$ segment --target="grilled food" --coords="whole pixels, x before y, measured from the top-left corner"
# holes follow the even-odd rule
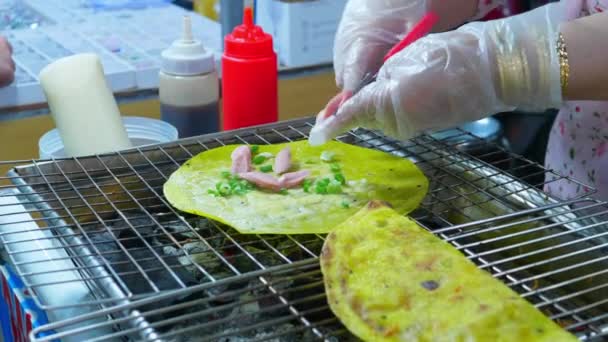
[[[321,256],[321,264],[329,304],[332,310],[349,330],[363,340],[372,341],[578,341],[575,337],[564,330],[501,282],[475,266],[456,249],[380,202],[371,203],[335,229],[326,239]]]
[[[164,186],[164,194],[172,205],[182,211],[207,217],[229,225],[243,233],[268,234],[286,234],[325,233],[351,216],[372,199],[390,201],[398,213],[405,214],[415,209],[427,193],[428,181],[421,171],[409,160],[379,151],[337,142],[332,142],[321,147],[312,147],[305,141],[246,148],[240,146],[227,146],[203,152],[188,161],[172,174]]]

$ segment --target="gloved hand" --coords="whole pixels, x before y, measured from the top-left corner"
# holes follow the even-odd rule
[[[9,43],[5,38],[0,36],[0,88],[8,85],[12,83],[14,79],[15,68],[15,64],[12,58],[12,49]]]
[[[383,130],[385,134],[398,138],[407,139],[425,130],[447,128],[493,114],[519,108],[525,110],[541,110],[558,106],[561,102],[561,92],[556,44],[559,24],[565,20],[562,3],[553,3],[524,14],[500,20],[482,23],[478,22],[468,24],[455,31],[430,35],[417,41],[387,61],[380,71],[376,81],[345,102],[334,117],[329,111],[319,116],[310,136],[310,143],[316,145],[321,144],[341,133],[355,127],[363,127]]]
[[[426,11],[426,0],[349,0],[346,6],[338,29],[336,34],[334,50],[334,66],[337,85],[345,91],[353,91],[367,72],[375,73],[381,66],[383,57],[423,16]]]

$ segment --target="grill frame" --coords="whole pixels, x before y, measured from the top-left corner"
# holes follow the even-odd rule
[[[301,119],[271,125],[183,140],[173,143],[140,148],[118,153],[91,157],[46,161],[11,162],[14,167],[7,178],[0,178],[0,190],[17,190],[28,214],[42,214],[43,218],[31,220],[38,226],[46,224],[46,231],[53,231],[48,241],[57,242],[71,254],[66,259],[76,264],[70,271],[79,273],[96,298],[79,306],[91,307],[91,312],[50,324],[33,332],[30,338],[42,341],[48,340],[36,334],[60,328],[74,331],[76,322],[92,326],[91,319],[97,319],[97,325],[110,312],[113,316],[105,325],[125,325],[140,338],[151,339],[160,338],[146,318],[151,313],[140,309],[147,303],[168,296],[181,296],[231,281],[235,282],[254,277],[285,305],[305,330],[309,329],[319,338],[327,337],[275,288],[270,280],[274,274],[315,263],[324,236],[284,237],[304,255],[295,261],[274,244],[275,236],[257,236],[252,245],[261,245],[282,261],[276,265],[266,265],[230,230],[214,223],[218,235],[250,261],[251,265],[240,269],[222,251],[210,244],[215,236],[205,236],[184,217],[166,203],[156,182],[168,178],[171,169],[175,169],[197,152],[230,143],[273,143],[304,139],[312,125],[311,119]],[[607,222],[606,209],[600,214],[585,214],[586,209],[604,208],[604,204],[584,197],[567,200],[552,198],[528,183],[525,179],[551,174],[555,178],[548,183],[572,182],[588,186],[544,169],[539,165],[495,147],[490,152],[474,157],[458,149],[466,142],[467,149],[475,148],[486,149],[489,144],[465,131],[451,130],[440,139],[425,135],[402,143],[371,131],[359,130],[342,136],[339,140],[377,149],[412,159],[425,173],[431,182],[429,192],[420,209],[410,215],[420,224],[459,248],[471,259],[508,282],[527,298],[540,297],[540,306],[556,306],[546,296],[553,288],[530,288],[530,279],[519,280],[511,274],[528,269],[504,270],[500,267],[518,259],[484,261],[493,254],[485,250],[482,255],[471,250],[489,242],[470,242],[466,238],[550,219],[556,222],[516,233],[491,238],[492,243],[564,226],[568,229],[541,238],[547,240],[587,232],[588,236],[575,239],[572,245],[604,237],[603,232],[593,233]],[[208,247],[210,252],[234,274],[219,278],[197,263],[190,254],[185,255],[207,281],[201,285],[188,285],[147,241],[139,226],[132,223],[135,219],[124,216],[131,202],[179,249],[184,249],[183,242],[174,239],[163,216],[172,216]],[[124,277],[97,247],[86,228],[90,223],[82,217],[93,217],[106,233],[116,238],[117,244],[144,280],[149,281],[150,291],[138,295],[123,281]],[[39,306],[49,313],[67,308],[51,305],[35,293],[42,286],[57,286],[61,284],[34,284],[30,280],[42,274],[25,271],[28,265],[36,262],[23,263],[15,256],[44,251],[10,252],[11,246],[33,241],[8,241],[9,237],[23,233],[1,232],[0,237],[7,250],[9,257]],[[164,289],[150,279],[149,270],[123,242],[134,239],[143,241],[144,246],[175,281],[177,288]],[[114,230],[106,214],[120,213],[119,217],[128,227]],[[605,327],[590,325],[581,339],[606,333]],[[514,174],[532,170],[527,176],[516,177],[494,166],[508,164]],[[557,307],[556,318],[574,316],[570,309]],[[138,197],[141,189],[130,188],[131,184],[140,185],[153,197]],[[112,235],[124,229],[136,235],[127,239]],[[147,204],[149,200],[167,211],[155,216],[154,206]],[[115,201],[113,196],[122,191],[127,200]],[[573,330],[589,319],[581,319],[570,326]],[[160,174],[160,179],[146,178],[149,173]],[[535,238],[517,246],[535,245]],[[63,191],[73,191],[76,197],[62,195]],[[32,178],[42,179],[42,184],[31,183]],[[42,185],[49,189],[46,193],[37,190]],[[571,209],[570,205],[587,206],[582,209]],[[3,180],[10,180],[14,185],[2,185]],[[509,246],[501,246],[499,252],[510,250]],[[110,208],[106,213],[96,207]],[[499,228],[487,228],[499,222]],[[164,158],[162,164],[153,158]],[[533,214],[542,218],[526,218]],[[72,178],[73,174],[85,176]]]

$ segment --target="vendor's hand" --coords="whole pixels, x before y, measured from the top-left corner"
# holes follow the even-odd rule
[[[421,130],[454,126],[463,121],[479,118],[485,114],[509,109],[496,95],[492,78],[484,60],[484,55],[479,52],[482,48],[478,39],[474,34],[460,31],[454,31],[429,36],[416,42],[406,49],[394,56],[382,67],[376,81],[363,89],[339,108],[337,116],[326,120],[333,120],[332,126],[343,131],[359,126],[374,129],[379,129],[388,135],[400,138],[408,138]]]
[[[0,87],[7,86],[13,82],[14,78],[15,68],[15,64],[12,58],[12,48],[8,41],[3,37],[0,36]]]
[[[330,106],[337,107],[342,98],[336,98],[317,119],[317,123],[311,132],[310,144],[320,144],[351,128],[362,127],[381,130],[388,135],[398,138],[407,139],[425,130],[447,128],[492,114],[517,108],[528,109],[544,109],[558,105],[561,101],[557,52],[554,46],[561,10],[555,3],[525,14],[493,22],[468,24],[455,31],[430,35],[414,43],[387,61],[380,71],[377,80],[340,105],[336,116],[331,116]]]
[[[350,0],[346,6],[336,35],[334,49],[334,66],[337,85],[345,91],[353,91],[367,71],[374,73],[381,67],[383,57],[425,14],[427,0]]]

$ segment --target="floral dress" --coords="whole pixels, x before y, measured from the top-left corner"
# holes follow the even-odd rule
[[[597,192],[592,196],[603,201],[608,200],[608,102],[586,101],[570,101],[563,103],[551,130],[545,158],[545,167],[560,175],[567,176],[589,186],[582,185],[577,182],[565,181],[556,181],[559,177],[549,174],[546,179],[545,191],[560,199],[569,199],[590,194],[594,188]],[[567,2],[565,7],[570,20],[608,10],[608,0],[560,0]],[[480,0],[477,18],[482,16],[493,9],[504,4],[504,0]]]
[[[545,166],[549,169],[555,170],[558,174],[565,175],[588,185],[598,192],[593,196],[601,200],[608,200],[608,102],[586,101],[573,101],[564,103],[553,125],[548,143]],[[597,13],[608,9],[608,0],[569,0],[568,17],[572,19]],[[548,178],[545,190],[557,197],[566,199],[580,196],[590,192],[590,188],[571,182],[551,182],[552,178]]]

